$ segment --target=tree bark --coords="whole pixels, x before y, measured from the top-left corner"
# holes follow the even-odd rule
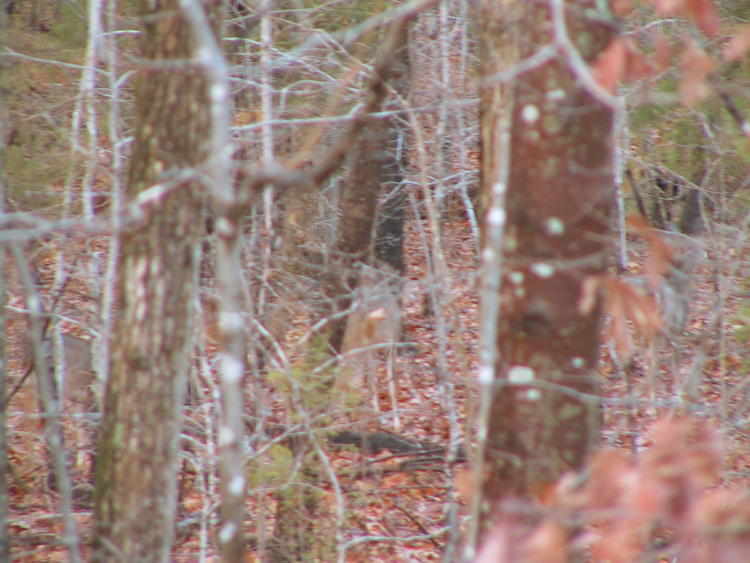
[[[403,245],[406,191],[403,185],[406,156],[409,144],[406,129],[401,123],[398,117],[389,117],[386,122],[387,131],[383,132],[383,144],[381,149],[388,152],[389,158],[381,163],[378,177],[375,179],[379,184],[381,195],[376,222],[374,246],[374,258],[390,265],[398,274],[403,274],[405,266],[403,255]],[[403,100],[407,97],[410,85],[410,58],[407,38],[405,34],[402,38],[403,43],[394,54],[392,72],[390,83]],[[400,108],[402,104],[395,104],[395,108]]]
[[[9,472],[8,454],[7,407],[6,391],[8,380],[6,346],[0,347],[0,563],[10,562],[10,540],[8,530],[9,508],[8,484],[7,479]],[[6,190],[5,185],[5,157],[6,141],[8,137],[7,126],[7,116],[3,101],[0,98],[0,213],[5,213]],[[5,272],[6,254],[3,248],[0,252],[0,298],[4,304],[7,298]],[[12,1],[6,1],[0,15],[0,34],[4,34],[6,25],[6,14],[11,14],[14,6]],[[0,342],[6,342],[6,327],[5,308],[0,313]],[[0,79],[0,87],[4,83]]]
[[[483,459],[481,519],[489,525],[496,500],[503,497],[541,495],[568,469],[581,466],[599,438],[600,415],[596,367],[599,349],[600,307],[583,314],[578,306],[586,278],[605,272],[612,249],[610,215],[614,202],[612,129],[614,112],[582,85],[568,55],[560,48],[525,71],[520,69],[510,85],[501,84],[502,72],[538,53],[543,46],[559,42],[563,24],[584,60],[590,65],[613,37],[614,29],[608,14],[595,12],[599,2],[584,0],[563,2],[565,17],[555,24],[551,8],[556,2],[498,2],[485,0],[480,12],[483,76],[481,105],[482,189],[485,208],[493,189],[505,194],[506,208],[485,217],[483,237],[486,241],[492,229],[503,229],[501,214],[506,218],[499,316],[497,322],[497,356]],[[507,163],[501,149],[503,116],[508,111],[510,138]],[[501,171],[506,167],[507,186]]]
[[[204,162],[206,155],[205,138],[210,122],[207,83],[199,69],[186,61],[194,55],[194,43],[190,26],[180,14],[178,0],[141,1],[140,6],[143,25],[140,48],[144,62],[136,86],[136,127],[129,182],[130,199],[152,195],[147,203],[140,203],[144,214],[141,224],[124,233],[118,276],[121,281],[109,379],[106,387],[102,428],[97,454],[96,471],[94,561],[169,561],[176,507],[176,482],[181,410],[187,377],[192,331],[192,312],[199,262],[199,242],[203,231],[204,197],[199,181],[185,171]],[[222,3],[218,0],[203,3],[213,15]]]

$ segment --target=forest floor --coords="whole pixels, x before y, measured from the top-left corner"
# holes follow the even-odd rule
[[[746,433],[748,393],[746,339],[738,338],[743,303],[742,272],[736,271],[745,250],[732,247],[733,238],[713,236],[706,262],[697,271],[686,333],[655,344],[655,356],[645,344],[637,350],[632,370],[624,370],[612,360],[612,346],[604,343],[600,367],[602,392],[605,399],[603,445],[638,452],[649,446],[648,427],[660,416],[690,413],[713,424],[724,441],[725,482],[750,486],[750,441]],[[424,229],[411,220],[407,231],[404,306],[406,340],[414,344],[413,350],[401,353],[395,362],[401,427],[398,434],[410,440],[422,440],[448,447],[472,435],[471,422],[474,413],[478,302],[475,280],[476,248],[467,223],[454,217],[443,224],[442,244],[451,276],[441,281],[445,294],[445,368],[453,379],[453,404],[445,405],[444,385],[440,385],[438,319],[428,309]],[[368,455],[354,448],[338,448],[329,445],[325,450],[337,474],[349,513],[343,535],[350,544],[349,561],[417,562],[441,560],[449,539],[446,526],[451,515],[461,521],[465,514],[465,463],[460,461],[450,466],[438,461],[419,466],[401,464],[405,457],[388,450]],[[33,377],[28,380],[9,404],[10,459],[13,471],[11,479],[11,529],[15,561],[57,561],[67,557],[59,542],[58,497],[48,486],[42,432]],[[210,517],[212,494],[196,484],[195,473],[183,464],[180,510],[182,521],[174,551],[173,561],[213,560],[214,554],[201,523]],[[75,515],[85,542],[91,517],[90,493],[85,493],[90,473],[90,458],[75,455],[73,477],[78,493]],[[257,548],[272,528],[272,496],[269,489],[258,489],[247,506],[261,521],[248,523],[248,533]],[[25,323],[19,313],[10,317],[7,338],[12,388],[24,371]],[[84,298],[83,280],[71,278],[60,298],[62,312],[86,325],[89,307]],[[91,449],[91,435],[82,432],[80,420],[65,418],[69,452]],[[38,255],[42,287],[50,288],[57,247],[49,246]],[[628,264],[629,274],[642,275],[647,250],[642,243],[633,240]],[[385,411],[389,404],[384,361],[379,367],[380,403]],[[11,306],[24,309],[20,286],[11,284]],[[392,431],[388,417],[380,424],[371,423],[367,429]],[[186,449],[185,459],[210,455],[210,451],[196,452],[194,447]],[[334,490],[323,483],[326,502],[334,503]],[[66,330],[81,335],[81,330],[68,322]],[[84,255],[93,251],[89,244],[76,250]],[[70,245],[65,251],[73,262],[76,252]],[[193,405],[191,417],[203,407]],[[352,469],[367,468],[365,475]],[[690,394],[686,401],[675,400]]]
[[[747,349],[750,320],[746,265],[749,245],[737,243],[742,233],[728,229],[701,236],[709,258],[698,267],[686,332],[653,344],[639,343],[631,370],[626,370],[613,359],[613,344],[605,342],[599,367],[604,403],[603,446],[641,453],[650,446],[649,427],[661,416],[688,413],[712,424],[723,441],[723,483],[750,487],[750,437],[747,430],[750,407],[750,366]],[[479,303],[476,288],[477,251],[469,224],[454,211],[443,224],[441,242],[450,276],[432,281],[426,259],[431,234],[425,222],[408,221],[405,254],[407,266],[403,303],[405,339],[415,345],[396,358],[400,436],[448,447],[473,435]],[[452,517],[462,522],[467,508],[461,495],[471,488],[465,477],[466,462],[404,466],[405,457],[386,450],[369,455],[353,448],[340,448],[325,444],[325,452],[336,474],[349,511],[343,532],[351,562],[422,562],[442,560],[450,539],[446,526]],[[18,562],[49,562],[69,559],[60,542],[59,496],[49,487],[41,419],[33,375],[20,388],[8,406],[12,559]],[[93,272],[85,268],[94,252],[106,257],[106,244],[80,238],[66,242],[40,241],[31,255],[46,302],[56,302],[55,311],[70,320],[62,322],[65,333],[87,339],[99,306],[88,297]],[[180,523],[172,557],[175,562],[217,561],[210,524],[214,518],[217,499],[213,441],[186,439],[180,481]],[[74,513],[83,544],[90,539],[91,506],[90,483],[93,417],[65,414],[64,423],[77,495]],[[73,99],[77,72],[25,65],[13,88],[29,108],[52,107],[62,99]],[[28,364],[25,293],[12,266],[8,269],[9,283],[6,347],[11,388],[22,379]],[[32,188],[45,183],[47,177],[62,177],[70,158],[67,150],[50,151],[50,124],[28,120],[39,142],[19,157]],[[255,561],[273,526],[273,488],[280,484],[273,474],[248,495],[248,561]],[[53,34],[24,33],[13,39],[18,51],[81,60],[84,34],[53,29]],[[211,435],[214,412],[208,392],[199,403],[186,406],[186,421]],[[641,241],[631,239],[627,274],[642,277],[648,250]],[[438,319],[426,296],[431,282],[440,284],[445,306]],[[379,403],[384,410],[389,407],[385,363],[378,365]],[[60,257],[70,276],[57,292],[55,279],[56,261]],[[325,504],[329,513],[336,502],[332,486],[322,483]],[[276,400],[272,419],[285,421],[284,401]],[[394,431],[387,416],[381,424],[371,423],[367,429]],[[447,376],[453,388],[452,401],[445,395]],[[330,523],[332,514],[326,513],[320,519]]]

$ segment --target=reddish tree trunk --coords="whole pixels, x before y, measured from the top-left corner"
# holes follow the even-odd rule
[[[598,441],[600,413],[596,367],[599,350],[600,308],[581,314],[578,306],[585,278],[604,272],[609,260],[611,243],[609,215],[614,203],[612,130],[613,110],[596,99],[577,79],[565,54],[558,51],[549,61],[517,76],[511,85],[502,85],[492,78],[554,41],[549,1],[504,3],[485,0],[482,13],[483,67],[484,85],[482,97],[482,188],[486,199],[492,187],[502,180],[501,170],[508,165],[502,284],[498,325],[498,380],[494,388],[484,463],[483,498],[495,500],[508,495],[526,496],[543,493],[565,470],[580,466]],[[614,26],[604,23],[608,14],[591,15],[599,3],[592,0],[565,1],[567,32],[589,65],[612,39]],[[510,111],[509,162],[504,162],[500,145],[504,112]],[[484,519],[490,516],[493,505],[485,502]]]

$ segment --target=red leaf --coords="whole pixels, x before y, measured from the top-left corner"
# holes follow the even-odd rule
[[[653,38],[655,54],[654,52],[656,62],[659,68],[664,69],[670,66],[673,49],[673,45],[664,34],[657,30],[654,34]]]
[[[689,19],[704,33],[710,37],[714,37],[718,35],[720,26],[720,19],[714,5],[713,0],[653,0],[653,4],[656,12],[662,16],[667,16],[676,14],[685,16]]]
[[[720,19],[712,0],[685,0],[685,10],[687,17],[693,21],[697,27],[707,35],[711,37],[717,37],[720,27]]]
[[[615,92],[620,81],[625,76],[626,62],[626,48],[624,40],[619,37],[615,37],[610,43],[604,51],[599,56],[593,68],[595,80],[606,90],[611,93]]]
[[[684,5],[684,0],[653,0],[653,3],[656,13],[662,16],[667,16],[679,12],[683,9]]]
[[[615,93],[620,80],[631,80],[643,78],[652,75],[654,71],[653,66],[647,62],[633,42],[616,36],[599,56],[593,68],[594,76],[598,83],[610,93]]]
[[[633,42],[626,39],[625,42],[626,60],[625,79],[630,80],[635,80],[648,77],[654,74],[655,68],[646,59]]]
[[[743,27],[739,33],[733,37],[725,47],[722,54],[727,61],[732,61],[737,60],[743,56],[750,48],[750,25],[748,25]]]
[[[682,62],[683,77],[679,87],[680,94],[683,101],[688,107],[692,106],[708,95],[708,90],[705,80],[715,67],[715,63],[712,57],[711,57],[701,49],[693,39],[688,39],[685,43],[685,51]]]
[[[614,14],[619,17],[623,17],[628,15],[633,9],[633,7],[630,0],[611,0],[611,9]]]

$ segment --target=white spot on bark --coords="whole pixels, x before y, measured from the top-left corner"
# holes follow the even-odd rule
[[[508,373],[508,379],[510,383],[522,385],[531,383],[535,378],[535,373],[533,369],[528,366],[512,366]]]
[[[483,424],[481,425],[480,425],[477,431],[477,439],[481,441],[482,440],[486,439],[487,435],[487,426]]]
[[[556,89],[549,91],[547,94],[547,98],[551,100],[560,100],[564,99],[566,95],[564,90],[560,89]]]
[[[221,375],[224,380],[224,382],[230,385],[235,385],[239,383],[242,378],[242,363],[236,358],[228,354],[224,354],[221,359]]]
[[[533,273],[540,277],[544,279],[550,278],[555,272],[555,268],[550,264],[543,262],[540,262],[532,264],[531,269]]]
[[[492,192],[496,195],[501,195],[505,193],[507,187],[505,183],[503,182],[495,182],[492,186]]]
[[[504,209],[498,208],[492,208],[487,215],[487,224],[492,227],[500,227],[505,223],[506,217],[506,213]]]
[[[221,328],[225,331],[237,331],[241,329],[243,325],[242,319],[242,315],[235,311],[229,312],[222,312],[220,315],[220,324]]]
[[[493,259],[494,257],[494,253],[493,249],[489,247],[485,247],[482,252],[482,256],[484,261],[489,261]]]
[[[537,389],[527,389],[524,394],[526,399],[532,401],[536,401],[540,399],[541,397],[541,392]]]
[[[237,475],[231,480],[228,486],[228,490],[231,495],[236,496],[240,496],[243,494],[245,486],[245,478],[241,475]]]
[[[211,53],[209,49],[205,47],[201,46],[196,51],[196,56],[198,60],[202,63],[211,63],[212,61]]]
[[[235,433],[230,427],[222,425],[219,429],[218,436],[218,445],[221,447],[227,446],[233,442],[235,438]]]
[[[233,225],[228,219],[224,217],[220,217],[215,224],[215,228],[217,233],[222,236],[230,236],[234,231]]]
[[[236,384],[240,382],[243,371],[243,364],[233,356],[225,353],[222,357],[222,377],[225,382],[229,384]]]
[[[576,368],[580,368],[584,367],[585,363],[584,359],[580,357],[576,356],[571,361],[572,366]]]
[[[226,98],[227,92],[225,85],[220,83],[216,83],[211,86],[210,91],[210,97],[213,102],[218,102],[222,101]]]
[[[539,118],[540,114],[539,109],[535,105],[531,104],[526,104],[522,109],[521,115],[523,120],[528,124],[531,125],[536,122]]]
[[[563,234],[565,230],[565,226],[561,219],[557,217],[549,217],[546,222],[546,229],[549,235],[558,236]]]
[[[525,277],[523,273],[519,271],[513,271],[509,274],[509,278],[511,282],[515,285],[519,285],[524,282],[524,277]]]
[[[226,543],[230,541],[235,535],[236,531],[236,526],[231,522],[226,522],[221,528],[219,534],[219,539],[221,543]]]
[[[478,377],[478,382],[482,385],[489,385],[493,382],[494,376],[494,370],[490,367],[485,365],[479,368]]]

